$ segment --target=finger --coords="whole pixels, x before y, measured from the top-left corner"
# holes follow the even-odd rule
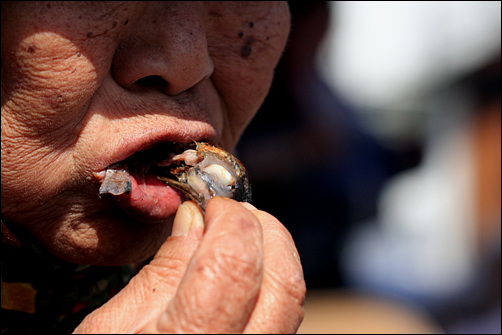
[[[205,333],[238,333],[242,332],[256,302],[261,284],[263,257],[261,227],[256,217],[249,211],[233,200],[224,198],[212,198],[207,207],[205,220],[206,226],[206,233],[189,266],[177,293],[158,323],[157,331],[162,332]]]
[[[141,331],[143,327],[161,314],[174,295],[178,285],[186,270],[187,266],[203,235],[204,230],[203,215],[193,202],[184,202],[179,208],[173,223],[172,234],[161,247],[151,262],[147,265],[135,276],[131,280],[125,288],[104,305],[86,317],[83,321],[74,331],[80,333],[128,333]]]
[[[247,333],[295,333],[303,318],[304,313],[303,308],[306,290],[300,258],[293,240],[286,228],[273,216],[263,211],[252,210],[253,214],[258,218],[262,225],[264,244],[264,272],[262,285],[259,298],[245,331]]]

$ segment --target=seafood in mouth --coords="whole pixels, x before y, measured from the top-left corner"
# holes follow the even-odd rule
[[[250,187],[246,170],[240,161],[234,156],[220,148],[205,142],[194,142],[190,144],[177,144],[164,150],[175,150],[180,152],[166,152],[159,154],[163,147],[156,148],[154,157],[143,157],[110,166],[106,171],[99,192],[100,196],[107,194],[115,196],[127,195],[131,190],[131,182],[129,170],[137,170],[140,164],[142,170],[153,175],[159,180],[182,193],[188,199],[193,201],[204,211],[209,200],[213,197],[218,196],[231,198],[240,201],[251,201]]]
[[[232,155],[218,147],[202,142],[196,142],[196,148],[187,150],[180,154],[171,158],[173,163],[182,163],[182,165],[171,169],[171,174],[175,175],[177,180],[161,176],[156,177],[168,185],[175,188],[184,193],[187,197],[195,202],[204,210],[209,199],[215,196],[219,196],[231,198],[241,201],[250,201],[250,188],[246,170],[240,161]]]

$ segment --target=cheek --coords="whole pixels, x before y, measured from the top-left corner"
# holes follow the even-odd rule
[[[230,137],[226,142],[227,147],[233,147],[239,136],[260,107],[268,92],[273,78],[274,70],[284,49],[289,31],[289,11],[286,3],[260,2],[254,3],[236,2],[229,6],[234,6],[231,10],[226,6],[211,2],[210,7],[208,24],[209,30],[208,38],[209,50],[215,66],[212,79],[227,108],[227,128],[226,132]]]
[[[86,53],[82,47],[78,47],[68,39],[55,33],[45,32],[29,36],[22,40],[16,47],[13,56],[2,63],[2,88],[6,88],[6,93],[8,106],[17,109],[17,118],[23,130],[34,135],[49,136],[54,132],[69,135],[70,128],[75,128],[85,109],[83,108],[99,85],[108,67],[106,63],[106,53],[102,54],[100,58],[105,61],[99,62],[93,59],[97,56]],[[2,91],[2,100],[4,100],[4,91]],[[101,51],[100,46],[95,47]]]
[[[256,113],[263,102],[269,90],[273,76],[273,67],[268,64],[263,64],[260,62],[244,62],[233,57],[233,59],[223,58],[220,60],[215,60],[215,70],[213,76],[213,82],[226,107],[225,124],[223,128],[222,139],[220,144],[227,149],[232,149],[236,144],[239,138],[244,130]]]
[[[8,52],[2,47],[2,212],[8,203],[27,202],[39,203],[63,191],[80,167],[74,165],[75,159],[74,144],[78,138],[88,103],[106,73],[108,65],[104,61],[97,65],[96,58],[107,59],[106,52],[99,54],[90,54],[70,40],[55,33],[46,32],[29,35],[16,43],[11,43]],[[107,50],[98,45],[97,50]]]
[[[234,135],[231,141],[236,142],[238,138],[260,107],[269,90],[272,81],[273,73],[272,69],[261,69],[254,71],[248,67],[244,67],[238,63],[234,64],[227,61],[214,73],[215,85],[223,99],[227,108],[227,118],[228,122],[226,131],[230,132]],[[232,77],[229,78],[228,73],[233,73]],[[232,143],[231,146],[236,143]]]

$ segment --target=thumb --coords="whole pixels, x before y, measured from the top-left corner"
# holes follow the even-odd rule
[[[201,211],[193,202],[187,201],[180,205],[173,223],[172,234],[161,247],[150,263],[144,266],[138,274],[134,276],[125,288],[100,308],[89,314],[75,330],[74,333],[136,333],[141,331],[145,325],[160,315],[174,295],[190,261],[204,233],[204,221]]]

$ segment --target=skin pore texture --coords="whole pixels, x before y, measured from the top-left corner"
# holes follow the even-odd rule
[[[80,264],[121,265],[144,260],[156,252],[171,233],[173,218],[182,199],[173,191],[165,191],[166,215],[154,218],[148,213],[134,217],[129,216],[110,199],[98,197],[99,181],[96,177],[109,166],[160,142],[208,141],[230,151],[234,148],[241,134],[262,103],[270,87],[274,69],[285,46],[289,30],[289,11],[284,2],[46,2],[2,2],[1,38],[1,89],[2,219],[19,225],[43,244],[49,251],[66,261]]]

